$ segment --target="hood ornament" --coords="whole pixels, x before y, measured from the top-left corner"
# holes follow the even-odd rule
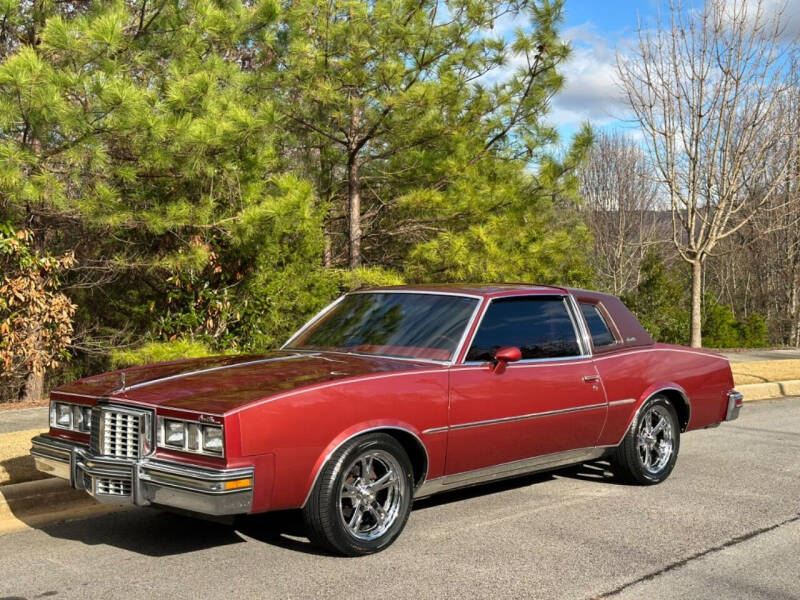
[[[124,371],[120,373],[120,388],[115,391],[120,392],[124,392],[126,387],[126,375]]]

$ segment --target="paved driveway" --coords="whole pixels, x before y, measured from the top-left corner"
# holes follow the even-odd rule
[[[33,429],[44,429],[48,427],[48,407],[39,407],[11,410],[0,410],[0,434]]]
[[[342,598],[384,600],[399,598],[710,598],[799,598],[800,588],[797,567],[800,563],[800,476],[800,399],[784,399],[746,405],[738,422],[684,436],[677,468],[665,484],[649,488],[621,486],[605,476],[600,464],[459,492],[418,503],[402,537],[386,552],[357,560],[319,555],[304,539],[292,514],[246,519],[233,528],[145,510],[134,510],[0,537],[0,597],[45,598]]]
[[[723,352],[723,355],[732,363],[752,362],[757,361],[782,360],[795,360],[800,359],[800,350],[796,349],[766,350],[761,350],[756,349],[747,351],[733,352]]]

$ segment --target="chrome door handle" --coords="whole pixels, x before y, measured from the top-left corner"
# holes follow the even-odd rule
[[[591,383],[598,382],[601,378],[597,375],[588,375],[583,377],[583,381],[586,383]]]

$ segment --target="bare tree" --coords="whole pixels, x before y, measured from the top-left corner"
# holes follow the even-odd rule
[[[700,347],[703,266],[719,242],[745,227],[773,196],[790,165],[787,159],[777,164],[769,161],[777,155],[772,150],[786,130],[781,121],[786,115],[776,107],[789,87],[786,77],[794,45],[782,43],[782,10],[767,15],[762,0],[708,0],[702,9],[690,10],[677,0],[670,2],[667,23],[660,18],[651,29],[640,24],[637,47],[628,55],[618,54],[618,73],[630,104],[642,128],[648,149],[670,200],[673,225],[673,241],[680,256],[692,266],[691,346]],[[771,182],[753,199],[747,180],[753,177]],[[759,135],[768,126],[779,133],[778,138]]]
[[[745,314],[754,311],[763,313],[770,325],[770,338],[777,343],[800,346],[800,65],[795,64],[792,71],[792,89],[780,102],[779,109],[783,114],[779,122],[784,131],[777,131],[770,123],[759,135],[777,139],[767,163],[782,165],[788,160],[789,166],[774,192],[748,225],[726,240],[720,247],[720,259],[709,263],[710,269],[707,280],[727,298],[730,305]],[[762,190],[773,185],[773,176],[768,170],[758,169],[760,175],[748,179],[751,197],[758,199],[762,196]]]
[[[642,262],[648,247],[656,242],[657,217],[656,208],[656,188],[653,181],[653,175],[642,148],[629,138],[619,133],[602,132],[597,138],[580,176],[582,197],[584,201],[582,207],[588,225],[593,234],[595,263],[600,285],[609,292],[619,296],[635,288],[640,279]]]

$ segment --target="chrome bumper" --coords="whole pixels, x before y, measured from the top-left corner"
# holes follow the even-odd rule
[[[734,391],[730,391],[728,394],[728,405],[725,420],[729,421],[737,419],[743,403],[743,396],[741,393]]]
[[[32,439],[31,453],[39,470],[43,472],[69,480],[72,487],[85,490],[100,502],[110,504],[144,506],[153,505],[171,507],[211,515],[230,515],[250,512],[252,506],[254,468],[214,469],[186,465],[149,458],[121,459],[92,455],[87,445],[63,440],[47,435],[39,435]],[[250,486],[226,490],[226,481],[250,479]]]

